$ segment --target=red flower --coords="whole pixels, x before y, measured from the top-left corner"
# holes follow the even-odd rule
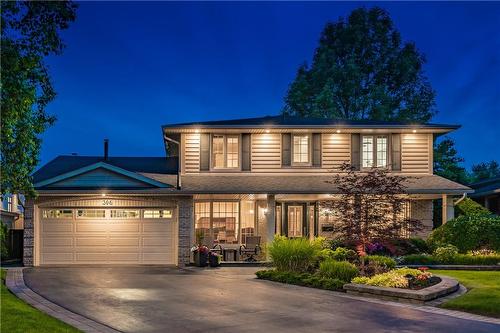
[[[423,272],[427,271],[429,268],[427,267],[420,267],[417,269]]]

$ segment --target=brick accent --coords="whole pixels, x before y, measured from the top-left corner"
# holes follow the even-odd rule
[[[177,201],[178,209],[178,266],[182,267],[190,263],[190,249],[193,243],[192,238],[194,227],[194,216],[193,197],[188,197],[186,198],[181,198]]]
[[[24,237],[23,262],[24,266],[31,267],[34,263],[34,218],[33,220],[34,212],[34,199],[26,199],[25,205],[24,218]]]
[[[412,234],[412,236],[420,237],[424,239],[428,237],[433,228],[433,204],[432,200],[413,200],[411,203],[411,216],[412,218],[420,220],[423,225],[421,230]]]

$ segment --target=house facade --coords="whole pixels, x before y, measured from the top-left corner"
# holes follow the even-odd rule
[[[24,256],[24,265],[81,264],[163,264],[184,265],[189,263],[191,245],[198,243],[234,248],[246,243],[247,236],[260,236],[262,243],[268,242],[277,234],[293,237],[335,237],[335,214],[328,210],[326,203],[340,193],[330,181],[344,162],[350,163],[359,173],[375,167],[388,169],[391,173],[412,176],[407,185],[405,216],[419,219],[425,226],[418,236],[426,237],[432,229],[432,199],[443,199],[443,222],[453,218],[453,198],[473,191],[469,188],[433,174],[433,141],[435,137],[457,129],[454,125],[343,121],[276,116],[259,118],[166,125],[162,127],[167,158],[129,158],[109,157],[106,150],[102,157],[60,156],[38,170],[33,176],[39,198],[26,202]],[[403,232],[402,237],[412,236]]]

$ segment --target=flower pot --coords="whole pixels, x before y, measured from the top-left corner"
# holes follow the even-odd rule
[[[206,267],[208,264],[208,253],[205,252],[195,251],[194,255],[195,265],[199,267]]]
[[[218,255],[210,255],[208,259],[209,259],[209,263],[210,267],[216,267],[220,266],[220,256]]]

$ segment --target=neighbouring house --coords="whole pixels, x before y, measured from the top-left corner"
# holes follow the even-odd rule
[[[8,194],[2,195],[2,204],[0,212],[0,218],[2,222],[6,225],[8,229],[23,230],[23,215],[22,202],[18,195]]]
[[[5,243],[7,249],[7,253],[6,257],[1,259],[15,259],[19,260],[22,259],[23,251],[23,230],[24,226],[23,207],[24,198],[22,195],[10,194],[8,193],[2,196],[2,204],[0,212],[0,220],[7,228]]]
[[[482,205],[495,214],[500,215],[500,177],[498,177],[477,182],[469,185],[475,192],[469,196],[477,202]]]
[[[373,166],[388,169],[394,173],[414,176],[407,184],[408,203],[404,214],[421,220],[426,227],[419,235],[425,237],[432,228],[432,199],[443,199],[443,221],[453,218],[453,198],[472,192],[470,188],[433,174],[433,141],[436,136],[451,132],[460,126],[436,124],[412,124],[388,122],[332,120],[277,116],[270,117],[164,125],[162,129],[167,157],[109,157],[106,141],[103,157],[59,156],[39,169],[33,176],[39,197],[26,203],[24,265],[77,264],[189,264],[192,245],[199,242],[209,245],[219,244],[229,248],[236,248],[251,236],[260,236],[263,243],[271,240],[275,234],[297,237],[332,236],[336,230],[333,216],[323,208],[325,201],[335,200],[336,188],[327,182],[343,162],[349,162],[361,172]]]

